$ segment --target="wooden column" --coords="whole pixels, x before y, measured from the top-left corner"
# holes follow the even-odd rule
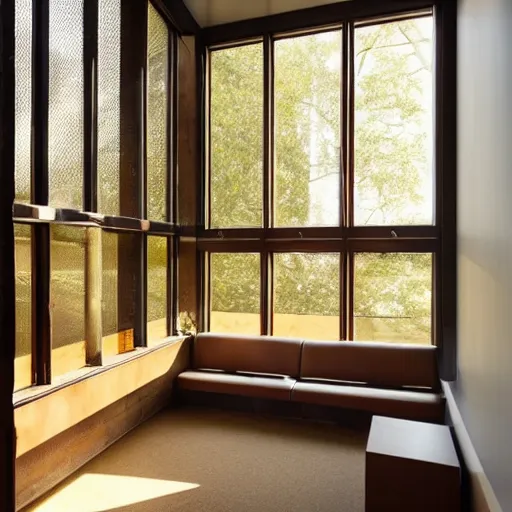
[[[179,121],[178,130],[178,220],[182,230],[178,248],[179,259],[178,274],[178,316],[181,329],[193,331],[198,330],[199,318],[199,297],[198,266],[196,230],[201,221],[202,196],[200,177],[201,156],[200,141],[200,104],[201,88],[197,82],[201,51],[194,36],[183,36],[178,45],[178,116]]]
[[[12,206],[14,199],[14,4],[13,0],[3,0],[0,5],[0,57],[1,61],[0,74],[0,180],[0,324],[2,328],[2,341],[0,345],[0,510],[10,512],[15,511],[14,478],[15,444],[12,397],[14,385],[15,329],[15,292],[14,239],[12,216]]]

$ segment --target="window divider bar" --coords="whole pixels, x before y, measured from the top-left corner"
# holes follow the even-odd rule
[[[49,195],[48,148],[49,90],[49,0],[41,0],[32,4],[33,14],[32,81],[31,172],[31,202],[43,206],[48,205]],[[50,312],[50,225],[45,224],[32,227],[32,310],[31,314],[32,330],[32,360],[33,382],[37,385],[46,385],[51,383],[51,335]]]
[[[340,253],[340,340],[345,341],[347,340],[347,328],[348,306],[347,298],[348,290],[347,284],[348,280],[348,256],[347,252],[342,252],[344,253]]]
[[[206,72],[206,85],[207,89],[204,94],[205,100],[205,111],[203,120],[205,121],[205,133],[206,143],[204,148],[205,154],[205,180],[206,180],[204,193],[206,197],[206,205],[205,218],[201,218],[207,228],[211,228],[211,217],[212,211],[211,207],[212,199],[212,168],[211,145],[211,104],[212,96],[211,92],[212,76],[212,67],[211,62],[212,60],[211,51],[205,48],[204,53]]]
[[[347,340],[354,341],[354,298],[355,300],[354,289],[355,274],[354,259],[355,257],[353,252],[349,252],[347,255],[347,269],[346,273],[347,279],[347,293],[346,297],[347,303]]]
[[[340,218],[339,222],[342,229],[347,225],[348,213],[348,122],[346,113],[349,113],[349,95],[348,91],[349,87],[348,80],[348,56],[349,32],[348,23],[344,23],[342,29],[341,67],[342,71],[341,76],[341,96],[340,113],[341,117],[340,121]]]
[[[49,192],[48,163],[48,130],[49,108],[49,0],[39,0],[33,3],[33,11],[32,86],[32,119],[31,136],[32,140],[31,185],[31,202],[40,205],[48,205]]]
[[[274,115],[273,100],[273,42],[270,36],[266,35],[263,41],[264,64],[263,91],[263,117],[264,121],[263,132],[263,230],[270,229],[273,225],[273,134]]]
[[[173,236],[169,238],[167,243],[168,251],[168,304],[167,327],[167,332],[169,336],[176,335],[178,310],[178,261],[179,239]]]
[[[83,52],[84,64],[84,179],[83,202],[84,211],[96,212],[98,207],[97,195],[97,135],[98,113],[98,68],[97,64],[98,56],[98,1],[85,1],[84,6],[84,48]]]
[[[347,23],[347,48],[346,52],[347,60],[347,71],[348,75],[347,80],[348,91],[347,106],[347,131],[347,179],[346,183],[347,191],[346,197],[347,205],[347,222],[346,226],[350,227],[354,226],[354,195],[355,161],[355,133],[354,135],[355,125],[354,121],[355,115],[355,101],[354,56],[354,23]]]
[[[32,234],[33,238],[32,249],[32,349],[33,370],[35,374],[33,381],[36,385],[46,385],[51,384],[51,354],[52,350],[50,304],[50,228],[49,224],[41,224],[32,227]]]

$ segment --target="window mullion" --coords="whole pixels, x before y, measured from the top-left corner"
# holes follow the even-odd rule
[[[96,212],[98,207],[97,194],[97,133],[98,111],[97,63],[98,55],[98,0],[84,2],[84,178],[83,205],[84,211]]]
[[[347,33],[345,41],[344,50],[346,59],[345,60],[344,71],[347,75],[346,84],[347,93],[346,104],[346,136],[344,140],[347,145],[346,154],[346,180],[345,184],[346,190],[346,227],[350,227],[354,225],[354,169],[355,159],[354,154],[355,148],[354,139],[355,141],[354,128],[354,99],[355,95],[354,84],[354,23],[347,23],[345,31]]]
[[[145,96],[147,9],[147,2],[121,2],[121,76],[120,99],[121,116],[120,129],[120,215],[135,218],[143,218],[145,211],[145,174],[144,170],[145,162]],[[145,252],[146,248],[145,238],[142,233],[129,238],[120,238],[118,249],[119,259],[118,300],[118,323],[121,330],[125,329],[125,325],[133,325],[134,346],[144,346],[146,342],[145,280],[146,270]],[[132,303],[132,293],[125,293],[126,287],[135,290],[135,304]]]
[[[354,340],[354,269],[354,253],[350,251],[347,255],[346,284],[347,289],[346,292],[347,308],[346,306],[347,316],[347,321],[346,325],[347,333],[347,337],[346,339],[351,341]]]
[[[49,102],[49,0],[41,0],[33,4],[33,55],[32,118],[32,141],[31,200],[34,204],[47,205],[49,196],[48,185],[48,124]],[[50,228],[48,224],[33,226],[32,263],[32,345],[34,381],[36,385],[46,385],[51,383],[51,336],[50,313]]]

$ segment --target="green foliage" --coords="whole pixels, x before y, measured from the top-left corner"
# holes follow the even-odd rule
[[[432,202],[425,192],[429,179],[429,153],[430,107],[425,100],[425,89],[430,87],[431,20],[414,20],[379,25],[356,30],[355,61],[355,126],[356,152],[355,167],[356,223],[361,224],[427,224],[431,222],[426,204]],[[276,226],[305,226],[311,224],[318,208],[312,193],[312,183],[324,180],[324,187],[329,187],[328,176],[339,172],[340,82],[341,35],[338,31],[329,35],[315,35],[277,41],[275,48],[275,196]],[[214,52],[212,62],[212,226],[217,227],[261,226],[263,61],[261,43],[243,47]],[[392,328],[408,337],[430,333],[432,259],[430,255],[390,254],[356,254],[355,315],[361,317],[399,317]],[[284,255],[275,255],[275,311],[281,313],[339,315],[339,257],[331,255]],[[259,313],[259,260],[248,263],[248,255],[212,255],[212,309],[218,311]],[[323,211],[336,211],[338,206],[322,204]],[[328,220],[326,224],[337,224],[337,217]]]

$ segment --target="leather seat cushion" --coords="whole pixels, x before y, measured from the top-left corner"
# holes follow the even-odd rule
[[[373,388],[355,386],[305,382],[297,382],[292,391],[292,401],[320,405],[367,411],[378,415],[398,417],[408,419],[430,421],[442,421],[444,417],[444,399],[435,393]]]
[[[289,401],[291,397],[291,391],[296,381],[287,377],[266,377],[231,374],[220,372],[196,371],[187,371],[178,375],[178,385],[180,389],[192,391],[199,391],[223,394],[240,395],[250,397]]]

